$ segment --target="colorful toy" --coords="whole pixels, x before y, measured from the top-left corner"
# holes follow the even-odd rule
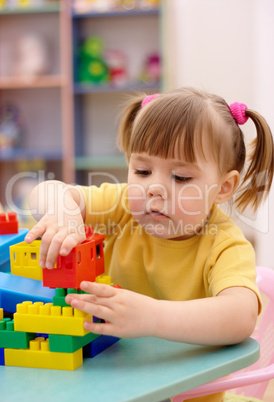
[[[35,338],[35,335],[31,333],[14,331],[14,321],[9,318],[5,318],[0,321],[0,347],[3,348],[26,349],[27,349],[29,345],[29,341]]]
[[[5,349],[4,353],[5,365],[10,366],[27,367],[42,368],[62,370],[74,370],[83,364],[83,354],[81,349],[78,350],[72,353],[68,353],[50,352],[48,339],[41,337],[39,337],[29,342],[29,348],[25,350],[21,349],[18,350],[14,349]]]
[[[43,278],[42,269],[39,265],[39,255],[40,245],[41,241],[37,240],[30,244],[27,244],[25,241],[10,247],[10,258],[11,274],[21,276],[38,280],[42,280]]]
[[[8,234],[0,235],[0,271],[5,272],[10,272],[10,256],[9,247],[12,245],[22,241],[26,235],[28,231],[27,229],[20,229],[19,228],[18,233],[12,234]],[[4,226],[2,226],[2,230],[4,230],[5,222],[4,220]],[[1,223],[0,226],[1,228]]]
[[[117,2],[117,0],[73,0],[73,5],[75,12],[80,13],[95,12],[102,13],[111,11],[116,8],[115,7]]]
[[[4,8],[6,5],[6,0],[0,0],[0,9]]]
[[[42,301],[43,303],[47,303],[51,302],[55,294],[55,290],[44,287],[41,281],[36,280],[12,275],[13,274],[8,273],[0,272],[0,307],[6,312],[12,314],[16,312],[16,308],[17,304],[26,301],[30,301],[35,302]]]
[[[18,222],[16,213],[12,212],[7,213],[9,214],[1,213],[0,214],[0,235],[11,234],[17,234],[18,232]]]
[[[105,51],[105,57],[106,61],[109,71],[110,82],[116,85],[124,85],[128,80],[129,79],[126,65],[127,65],[126,58],[125,54],[121,51],[117,50],[110,50],[112,49]]]
[[[81,311],[68,307],[53,306],[53,303],[46,303],[38,302],[34,303],[26,301],[17,305],[17,311],[14,315],[14,327],[15,331],[22,331],[36,333],[56,334],[81,336],[85,335],[89,332],[84,329],[83,325],[85,320],[89,319],[92,320],[92,317]]]
[[[103,42],[101,38],[93,36],[86,39],[81,46],[79,50],[79,67],[78,78],[79,82],[85,83],[98,84],[105,83],[109,81],[109,73],[107,65],[103,57]]]
[[[12,104],[5,104],[0,107],[0,150],[9,150],[15,148],[20,148],[22,145],[22,141],[24,134],[21,119],[20,113],[18,107]]]
[[[0,326],[0,365],[67,370],[73,370],[83,364],[83,357],[93,357],[115,343],[120,338],[93,334],[84,329],[84,321],[88,319],[95,322],[99,319],[72,308],[65,303],[65,297],[67,293],[80,292],[79,288],[81,280],[89,280],[113,286],[110,276],[104,274],[104,266],[103,243],[105,236],[93,232],[89,226],[86,230],[87,239],[81,244],[74,248],[67,257],[59,257],[55,268],[51,270],[43,269],[43,277],[47,271],[48,278],[43,278],[44,284],[39,278],[33,279],[40,270],[39,263],[39,251],[40,241],[36,241],[29,245],[24,242],[10,246],[10,251],[12,274],[0,273]],[[3,318],[3,311],[14,313],[13,320],[9,318]],[[45,286],[57,287],[60,283],[62,287],[58,287],[55,292],[55,297],[52,290]],[[11,235],[15,238],[20,235]],[[42,332],[43,336],[39,336]]]
[[[67,288],[80,289],[80,284],[83,280],[87,280],[93,282],[95,281],[96,277],[104,273],[104,264],[103,241],[105,236],[95,233],[94,234],[92,228],[87,235],[87,239],[81,244],[75,247],[68,256],[65,257],[59,256],[57,260],[57,266],[53,269],[43,269],[43,286],[54,288],[58,288],[62,287]]]
[[[155,53],[148,56],[145,61],[144,70],[141,76],[141,79],[145,82],[155,82],[159,80],[161,75],[160,58],[159,53]]]

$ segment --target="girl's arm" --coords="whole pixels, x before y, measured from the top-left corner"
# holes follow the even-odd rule
[[[123,289],[117,289],[110,286],[88,282],[82,282],[81,289],[90,294],[71,294],[66,297],[66,301],[73,307],[105,320],[105,323],[93,323],[87,320],[84,325],[86,329],[97,334],[111,335],[124,338],[131,338],[153,336],[169,340],[196,344],[217,345],[234,344],[242,341],[252,334],[256,323],[258,308],[258,302],[256,294],[250,289],[242,287],[234,287],[221,291],[218,296],[189,301],[166,301],[158,300]]]
[[[40,249],[40,267],[53,268],[59,253],[64,256],[69,254],[73,247],[85,240],[84,222],[85,216],[85,204],[83,195],[78,189],[70,185],[67,185],[59,181],[46,181],[36,186],[31,193],[29,199],[29,205],[32,215],[39,221],[28,233],[25,238],[26,243],[30,243],[39,237],[42,237]]]

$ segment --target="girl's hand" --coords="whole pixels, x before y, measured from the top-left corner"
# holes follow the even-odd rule
[[[110,335],[123,338],[133,338],[147,336],[152,336],[153,328],[153,310],[156,300],[140,294],[123,289],[118,289],[111,286],[85,281],[81,283],[81,289],[90,294],[70,294],[66,296],[66,302],[74,308],[81,310],[98,318],[103,319],[106,323],[94,323],[87,320],[84,324],[85,329],[96,334],[106,335]]]
[[[32,213],[39,221],[28,233],[25,238],[26,243],[31,243],[37,238],[42,237],[40,249],[40,254],[39,265],[43,268],[53,268],[56,262],[58,255],[66,256],[78,244],[84,241],[86,237],[84,227],[85,208],[83,195],[72,186],[68,186],[61,182],[55,181],[40,183],[32,192],[29,199],[30,209]]]
[[[40,249],[39,264],[42,268],[52,269],[54,266],[59,254],[63,256],[68,255],[73,248],[84,241],[86,237],[85,233],[83,220],[81,214],[73,217],[66,217],[66,221],[63,226],[59,226],[57,217],[46,214],[28,233],[25,238],[26,243],[31,243],[39,237],[42,237]]]

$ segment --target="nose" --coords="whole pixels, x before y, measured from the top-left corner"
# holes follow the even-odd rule
[[[150,198],[155,197],[159,197],[165,199],[166,197],[166,189],[162,184],[158,184],[154,183],[152,184],[150,184],[148,188],[147,193],[149,197]]]

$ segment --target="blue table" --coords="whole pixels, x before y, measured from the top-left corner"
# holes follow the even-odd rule
[[[85,359],[83,366],[74,371],[63,371],[0,366],[0,391],[1,401],[14,402],[20,401],[25,402],[86,402],[146,401],[148,402],[159,401],[238,370],[254,363],[259,357],[259,344],[254,340],[250,338],[238,345],[223,347],[214,347],[198,346],[172,342],[155,338],[142,338],[129,340],[122,339],[105,351],[92,359]]]

